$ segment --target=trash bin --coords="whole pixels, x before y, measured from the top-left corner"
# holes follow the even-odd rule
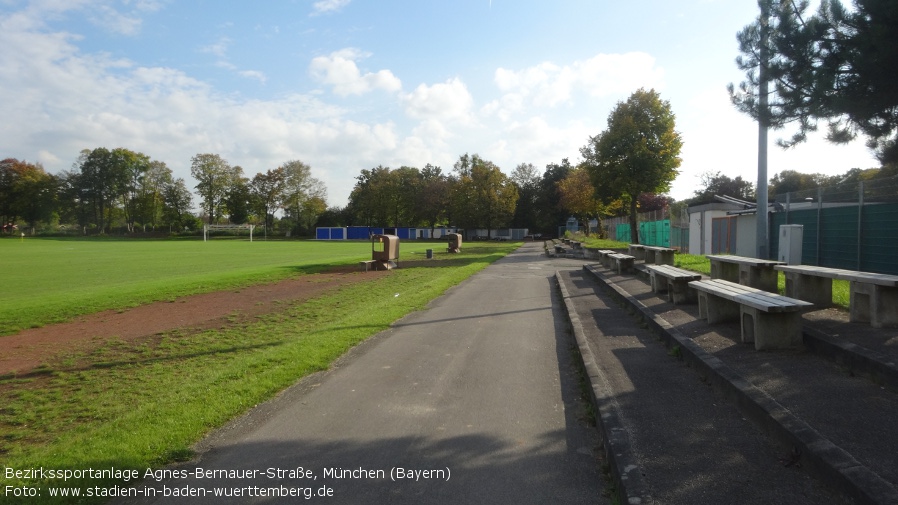
[[[426,249],[426,259],[433,259],[433,249]]]

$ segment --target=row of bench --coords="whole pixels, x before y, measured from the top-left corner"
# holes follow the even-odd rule
[[[754,343],[756,349],[790,348],[799,345],[802,339],[801,313],[815,306],[822,308],[832,305],[832,279],[841,279],[851,281],[850,321],[870,322],[873,327],[898,326],[898,276],[799,265],[791,266],[780,262],[728,255],[724,256],[711,256],[711,280],[703,280],[700,274],[677,268],[669,264],[653,264],[646,260],[645,268],[654,292],[667,295],[667,299],[675,304],[697,302],[699,306],[699,317],[713,323],[729,320],[739,320],[743,343]],[[603,264],[621,273],[631,270],[636,257],[608,251],[600,251],[603,255]],[[786,297],[777,293],[776,271],[783,271],[786,275]]]

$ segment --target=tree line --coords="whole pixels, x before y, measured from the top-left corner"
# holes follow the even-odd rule
[[[125,148],[108,149],[101,147],[82,151],[70,170],[50,175],[40,164],[9,158],[0,161],[0,218],[5,225],[17,225],[20,221],[33,232],[39,226],[50,230],[76,226],[82,233],[105,234],[115,229],[130,233],[138,232],[197,230],[204,222],[218,223],[227,215],[227,222],[235,224],[251,223],[273,226],[275,212],[281,209],[287,227],[308,229],[326,208],[326,187],[311,175],[311,168],[301,161],[293,160],[251,178],[245,177],[241,166],[232,166],[217,154],[198,154],[191,159],[191,175],[199,182],[196,186],[202,211],[198,214],[193,213],[194,197],[183,178],[175,178],[172,171],[165,163]]]

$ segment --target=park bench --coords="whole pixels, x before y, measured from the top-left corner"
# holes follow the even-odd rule
[[[741,328],[741,339],[743,343],[753,342],[757,350],[790,348],[797,347],[802,341],[802,326],[801,311],[813,307],[812,303],[791,298],[720,279],[693,281],[687,284],[698,292],[699,318],[707,320],[709,324],[731,320],[739,320]]]
[[[647,264],[656,263],[654,264],[674,265],[674,258],[676,250],[672,248],[655,246],[644,246],[644,262]]]
[[[609,253],[607,256],[614,265],[614,269],[620,274],[632,271],[633,269],[635,259],[633,256],[619,253]]]
[[[633,256],[637,260],[641,261],[645,259],[645,246],[641,244],[628,244],[628,253]]]
[[[711,278],[730,281],[769,292],[776,292],[778,275],[773,266],[785,264],[783,262],[731,255],[708,255],[711,265]]]
[[[898,276],[840,269],[803,265],[776,265],[775,269],[784,272],[786,283],[786,295],[809,301],[822,308],[832,305],[832,280],[836,279],[850,281],[849,321],[854,322],[869,322],[872,326],[877,328],[898,326]]]
[[[695,291],[689,289],[688,284],[689,282],[701,280],[701,274],[681,269],[668,265],[646,265],[646,269],[649,273],[653,292],[660,293],[666,292],[669,301],[675,304],[694,302],[696,300]]]
[[[376,263],[379,263],[375,260],[367,260],[365,261],[360,261],[359,263],[360,267],[364,269],[366,272],[373,268],[373,269],[377,270],[377,266]]]

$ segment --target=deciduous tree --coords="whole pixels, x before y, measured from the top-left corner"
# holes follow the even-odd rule
[[[591,137],[589,143],[581,149],[585,168],[589,171],[592,183],[600,200],[607,203],[622,196],[628,201],[630,209],[631,241],[638,244],[637,208],[638,198],[641,193],[661,193],[669,191],[671,182],[676,178],[681,161],[679,156],[682,145],[681,135],[675,130],[675,117],[668,101],[662,100],[656,91],[640,89],[631,95],[626,102],[619,102],[608,117],[606,130],[595,137]]]
[[[213,224],[216,218],[221,215],[223,201],[234,183],[237,176],[231,165],[217,154],[196,154],[191,160],[191,176],[199,182],[195,187],[201,199],[203,208],[207,215],[209,224]]]

